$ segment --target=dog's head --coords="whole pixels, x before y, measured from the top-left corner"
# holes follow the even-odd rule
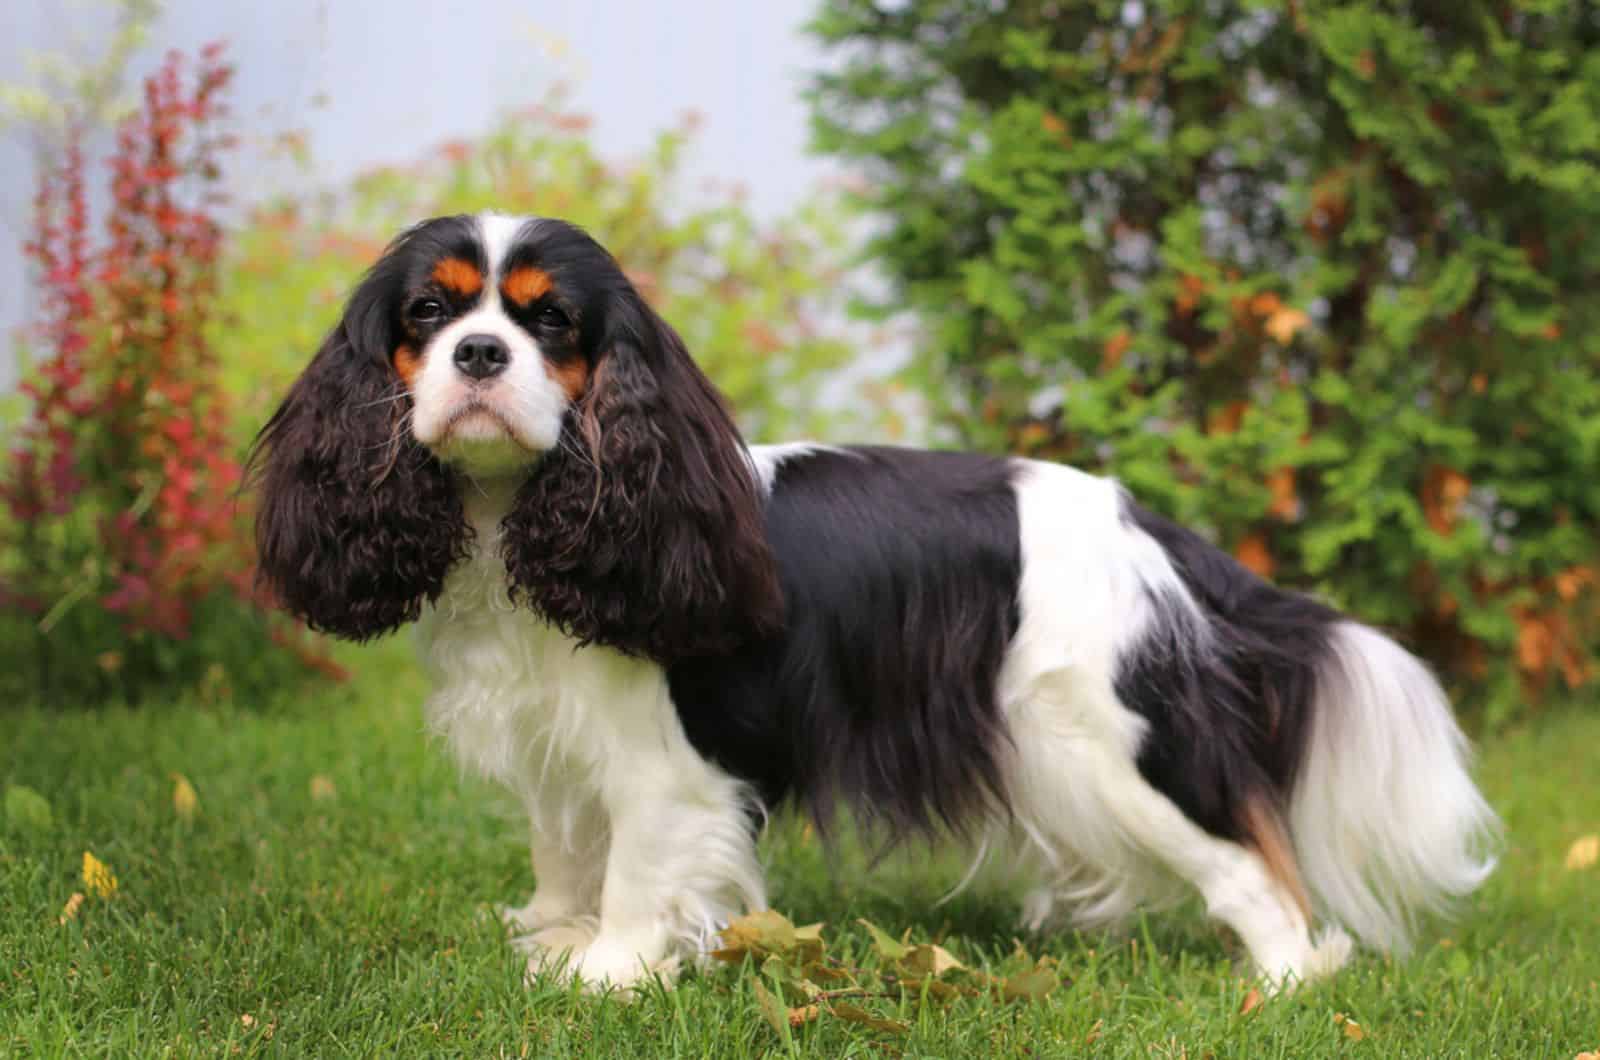
[[[781,603],[749,456],[720,397],[692,360],[676,332],[649,307],[608,252],[581,230],[561,221],[486,215],[432,218],[400,234],[356,289],[341,319],[260,434],[252,459],[260,492],[257,538],[261,574],[285,606],[318,629],[363,640],[415,619],[473,545],[461,492],[489,479],[513,487],[516,499],[501,525],[500,544],[513,595],[577,638],[664,661],[726,650],[779,624]]]

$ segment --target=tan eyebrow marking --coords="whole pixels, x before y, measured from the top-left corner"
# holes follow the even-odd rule
[[[416,350],[408,345],[401,345],[394,350],[392,357],[392,362],[397,373],[409,388],[412,384],[414,378],[420,367],[421,359]]]
[[[463,297],[475,296],[483,287],[483,277],[481,271],[473,264],[460,258],[451,257],[440,260],[435,266],[432,274],[433,279],[448,290]]]
[[[509,301],[519,306],[524,306],[548,292],[554,284],[551,278],[544,270],[531,266],[520,266],[508,272],[501,282],[501,293]]]

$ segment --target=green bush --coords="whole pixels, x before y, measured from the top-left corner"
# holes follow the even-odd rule
[[[885,220],[871,248],[897,281],[888,302],[921,315],[920,379],[963,440],[1112,471],[1151,504],[1206,530],[1249,565],[1286,583],[1317,589],[1370,621],[1394,628],[1495,722],[1520,713],[1547,690],[1590,680],[1596,642],[1596,516],[1600,511],[1600,241],[1600,16],[1593,5],[1562,0],[1432,3],[1158,0],[1091,2],[916,0],[886,10],[866,0],[827,0],[812,28],[839,60],[812,89],[820,145],[869,169],[863,204]]]
[[[843,333],[845,256],[837,208],[821,194],[788,218],[759,223],[731,190],[684,190],[680,164],[693,133],[692,122],[659,135],[648,154],[630,166],[617,166],[598,157],[586,137],[588,119],[565,110],[559,95],[509,114],[481,140],[449,142],[419,161],[369,172],[326,199],[286,199],[259,210],[234,240],[214,337],[232,390],[247,407],[242,422],[260,424],[333,324],[350,289],[393,234],[427,216],[484,210],[561,217],[583,225],[614,253],[646,295],[682,333],[698,361],[727,393],[751,435],[770,439],[840,430],[874,415],[868,403],[825,412],[819,392],[829,373],[844,364],[851,351]]]

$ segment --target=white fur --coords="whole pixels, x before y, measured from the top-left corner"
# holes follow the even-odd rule
[[[1078,924],[1113,923],[1140,905],[1161,904],[1182,894],[1184,881],[1201,893],[1211,914],[1234,928],[1269,983],[1280,986],[1333,972],[1349,955],[1351,941],[1335,924],[1315,940],[1294,898],[1254,851],[1204,831],[1142,777],[1135,764],[1147,724],[1117,700],[1113,687],[1118,655],[1137,643],[1149,620],[1149,590],[1194,604],[1163,549],[1124,521],[1119,486],[1069,468],[1026,461],[1017,479],[1023,559],[1020,626],[1002,673],[1001,697],[1016,750],[1008,780],[1013,806],[1011,851],[1037,882],[1023,904],[1025,925],[1040,928],[1063,907]],[[1421,664],[1379,633],[1348,623],[1335,634],[1335,664],[1322,678],[1313,748],[1294,795],[1290,829],[1313,892],[1333,918],[1379,947],[1403,946],[1408,913],[1473,889],[1493,864],[1473,852],[1473,841],[1494,820],[1465,772],[1465,744],[1441,692]]]
[[[819,452],[847,453],[849,451],[807,440],[785,443],[748,446],[747,451],[757,478],[764,492],[770,493],[780,466],[786,462]]]
[[[1351,623],[1340,625],[1319,688],[1310,754],[1293,795],[1289,830],[1319,910],[1336,922],[1317,939],[1294,897],[1254,850],[1207,833],[1143,778],[1135,763],[1149,727],[1113,691],[1117,663],[1148,628],[1151,594],[1190,602],[1197,629],[1205,620],[1162,548],[1126,520],[1118,485],[1059,465],[1019,461],[1015,480],[1021,537],[1020,625],[1004,663],[998,689],[1013,748],[1006,764],[1011,813],[994,813],[981,843],[1031,880],[1023,921],[1035,930],[1064,913],[1080,924],[1102,924],[1197,889],[1211,914],[1232,927],[1273,987],[1331,973],[1346,960],[1351,945],[1340,924],[1381,948],[1403,947],[1412,915],[1477,886],[1492,865],[1473,845],[1494,821],[1465,772],[1465,744],[1440,691],[1422,665],[1380,634]],[[527,807],[538,890],[527,904],[504,914],[530,952],[530,974],[560,959],[586,982],[625,986],[705,950],[718,928],[739,911],[765,906],[764,887],[747,815],[755,803],[747,787],[701,758],[685,738],[661,667],[600,647],[582,647],[508,599],[497,537],[516,479],[471,480],[465,502],[476,533],[473,556],[456,570],[421,625],[422,651],[437,684],[426,713],[465,765],[510,787]],[[769,490],[779,465],[815,448],[800,444],[751,449],[752,470]]]
[[[443,595],[420,622],[420,648],[436,685],[426,714],[464,765],[511,788],[528,808],[538,892],[526,906],[506,913],[534,951],[530,972],[561,956],[585,982],[627,986],[649,971],[669,969],[676,957],[701,952],[731,915],[765,906],[764,887],[746,812],[751,803],[744,786],[695,754],[681,728],[660,667],[599,646],[582,647],[525,609],[513,609],[506,595],[507,576],[498,554],[499,525],[513,489],[506,482],[477,482],[465,495],[476,538],[473,556],[450,575]]]
[[[1319,680],[1319,699],[1308,758],[1302,769],[1290,809],[1290,824],[1307,884],[1322,910],[1374,947],[1405,952],[1419,912],[1444,910],[1453,900],[1477,888],[1492,870],[1498,822],[1467,773],[1468,748],[1437,682],[1419,661],[1377,632],[1353,622],[1339,625],[1334,635],[1332,656]]]

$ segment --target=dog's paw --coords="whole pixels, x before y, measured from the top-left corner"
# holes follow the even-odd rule
[[[637,990],[652,979],[671,986],[681,969],[682,963],[678,956],[672,955],[651,960],[634,946],[611,939],[595,939],[590,935],[587,946],[580,949],[569,945],[558,950],[558,946],[571,939],[564,937],[546,939],[530,956],[525,979],[530,982],[540,975],[558,971],[567,977],[578,981],[586,992],[594,994],[608,993],[630,1001]]]
[[[1331,976],[1347,962],[1353,949],[1353,943],[1349,935],[1337,927],[1328,927],[1307,947],[1292,960],[1279,962],[1275,967],[1260,969],[1265,988],[1270,995],[1290,994],[1301,986],[1313,981]]]

